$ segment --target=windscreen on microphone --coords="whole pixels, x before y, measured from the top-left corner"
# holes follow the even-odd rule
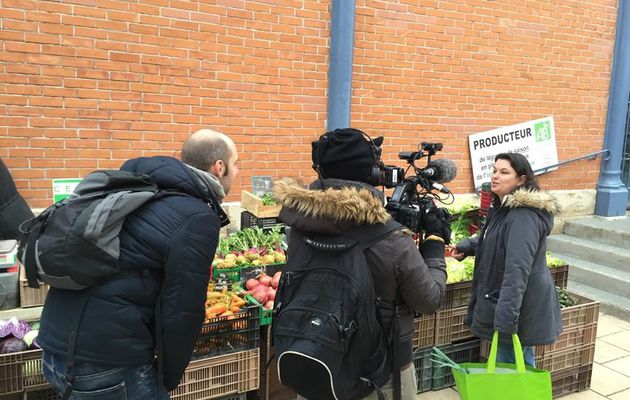
[[[434,170],[435,174],[433,178],[436,182],[443,183],[452,181],[456,177],[457,173],[457,166],[452,160],[448,159],[433,159],[428,165],[426,169],[430,168]]]

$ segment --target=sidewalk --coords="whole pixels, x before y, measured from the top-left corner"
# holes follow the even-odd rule
[[[559,398],[565,400],[630,400],[630,322],[619,319],[610,315],[600,313],[599,316],[591,386],[589,390],[577,393],[572,393]],[[416,400],[460,400],[455,388],[449,388],[436,391],[427,392],[417,395]]]

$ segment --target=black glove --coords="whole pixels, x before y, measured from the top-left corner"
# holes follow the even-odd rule
[[[427,210],[422,216],[421,225],[426,237],[433,235],[437,236],[443,239],[446,245],[450,244],[451,235],[450,222],[450,213],[444,208],[436,208],[438,209]]]

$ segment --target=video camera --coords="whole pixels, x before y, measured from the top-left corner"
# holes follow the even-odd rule
[[[432,156],[443,149],[442,143],[421,142],[418,147],[418,151],[410,152],[402,152],[398,154],[399,159],[404,160],[409,164],[407,170],[413,169],[414,174],[406,177],[404,168],[392,166],[381,166],[381,185],[394,190],[386,205],[386,209],[396,221],[406,226],[415,233],[420,233],[421,227],[422,215],[428,211],[436,208],[435,202],[438,201],[444,204],[448,201],[452,202],[454,197],[448,188],[441,184],[455,179],[457,168],[454,162],[448,159],[441,159],[431,160]],[[427,161],[425,167],[418,167],[414,162],[426,157]],[[445,194],[447,196],[441,196],[433,191]]]

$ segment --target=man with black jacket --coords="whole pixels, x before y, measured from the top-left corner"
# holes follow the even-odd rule
[[[91,289],[79,325],[74,356],[68,355],[68,340],[74,327],[72,309],[83,292],[51,288],[44,307],[38,340],[44,351],[43,364],[44,376],[60,394],[69,387],[68,360],[74,360],[74,376],[69,399],[169,399],[168,391],[177,387],[188,363],[205,316],[205,303],[210,267],[219,238],[219,229],[229,222],[220,206],[238,172],[236,146],[230,138],[219,132],[206,129],[192,134],[182,146],[182,161],[169,157],[141,157],[125,162],[121,170],[147,174],[162,189],[175,191],[176,195],[164,196],[147,203],[127,217],[120,233],[120,265],[123,270],[144,272],[123,274]],[[159,371],[156,365],[159,359],[164,366]]]
[[[19,226],[26,220],[33,218],[33,213],[23,198],[19,193],[12,177],[4,162],[0,158],[0,240],[17,239],[19,236]]]
[[[382,137],[372,142],[362,131],[348,128],[334,130],[323,135],[314,143],[313,163],[320,176],[306,188],[292,181],[287,180],[276,182],[275,193],[284,206],[279,217],[291,228],[291,238],[302,237],[306,234],[340,235],[356,226],[384,223],[391,218],[384,206],[383,194],[374,187],[375,168],[379,160],[379,147],[382,142]],[[450,238],[449,224],[442,213],[430,212],[422,218],[425,237],[419,251],[410,231],[402,228],[392,231],[366,250],[366,256],[375,284],[376,295],[387,303],[400,303],[400,337],[395,340],[400,358],[398,367],[401,371],[402,399],[414,399],[417,392],[417,382],[412,360],[412,339],[414,331],[414,313],[431,313],[439,308],[443,300],[446,278],[444,247]],[[380,312],[387,333],[392,317],[391,308],[383,308]],[[289,257],[295,247],[303,245],[302,241],[290,239],[288,251]],[[391,382],[382,389],[390,399],[393,390]],[[373,392],[368,398],[376,399],[377,393]]]

